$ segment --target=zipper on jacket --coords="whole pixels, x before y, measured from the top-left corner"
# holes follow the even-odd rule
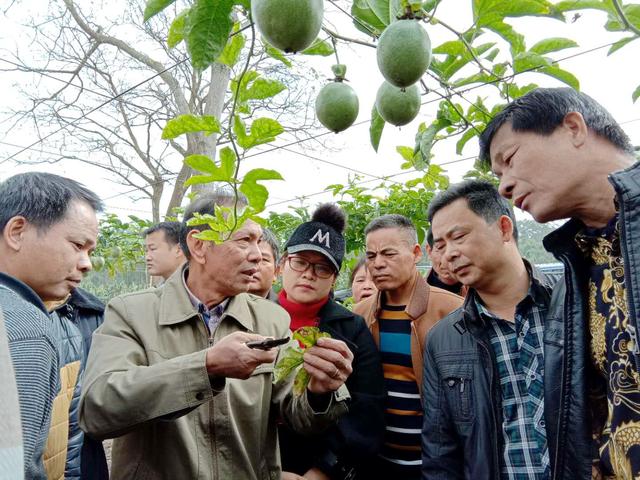
[[[563,443],[564,433],[561,428],[564,423],[565,411],[563,396],[564,398],[565,385],[567,381],[567,354],[568,336],[566,330],[569,323],[569,309],[568,305],[572,303],[569,298],[569,301],[564,301],[563,307],[565,333],[564,338],[562,362],[562,369],[559,393],[560,405],[560,411],[558,417],[557,429],[556,434],[557,440],[554,454],[554,458],[552,480],[560,478],[560,473],[561,469],[559,466],[560,444]],[[565,255],[558,255],[564,266],[565,274],[564,278],[566,291],[565,297],[569,296],[573,297],[573,293],[571,288],[569,276],[571,272],[569,268],[569,258]]]

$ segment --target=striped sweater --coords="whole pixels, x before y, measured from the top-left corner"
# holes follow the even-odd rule
[[[19,404],[14,372],[9,350],[2,310],[0,309],[0,424],[0,478],[8,480],[20,480],[24,478],[23,451]]]
[[[30,288],[16,279],[0,272],[0,305],[3,310],[9,347],[15,373],[20,406],[24,452],[25,478],[30,479],[46,479],[42,458],[48,434],[52,404],[59,388],[59,370],[55,336],[51,327],[51,321],[42,302]]]

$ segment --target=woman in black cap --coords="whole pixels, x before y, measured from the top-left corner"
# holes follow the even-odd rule
[[[362,317],[354,314],[333,300],[331,293],[339,272],[345,252],[345,241],[343,235],[346,221],[344,212],[335,204],[323,204],[316,210],[310,222],[303,223],[296,229],[285,246],[285,252],[280,264],[283,287],[279,295],[279,303],[291,315],[291,331],[306,326],[315,326],[346,343],[354,354],[353,372],[345,383],[351,395],[349,412],[338,421],[336,425],[319,436],[300,436],[284,425],[279,430],[283,471],[296,475],[283,474],[283,478],[293,478],[297,475],[312,479],[355,479],[360,466],[374,458],[380,448],[384,432],[384,401],[385,395],[383,374],[378,350]]]

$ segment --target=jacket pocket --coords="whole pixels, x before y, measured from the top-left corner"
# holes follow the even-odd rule
[[[472,392],[473,388],[473,366],[468,364],[456,365],[451,365],[441,366],[442,391],[444,392],[444,396],[454,421],[457,423],[463,423],[472,421],[474,417]]]

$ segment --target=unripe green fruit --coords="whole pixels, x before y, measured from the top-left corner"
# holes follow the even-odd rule
[[[417,115],[420,109],[420,94],[417,85],[412,85],[403,90],[385,81],[379,88],[376,97],[376,108],[381,117],[387,122],[396,126],[401,126],[410,123]]]
[[[386,80],[393,85],[401,88],[410,86],[417,82],[426,71],[430,64],[432,56],[430,39],[426,31],[417,20],[403,19],[391,24],[384,31],[379,40],[377,48],[377,60],[380,71]]]
[[[288,53],[301,51],[310,46],[318,36],[322,25],[324,7],[323,0],[252,0],[251,5],[252,17],[263,36],[273,46]]]
[[[92,267],[94,270],[99,271],[104,267],[105,263],[105,261],[103,257],[99,256],[95,257],[91,257],[91,261]]]
[[[122,254],[122,250],[120,247],[116,246],[113,246],[110,251],[111,257],[116,258],[120,257]]]
[[[316,99],[315,107],[318,120],[327,128],[336,133],[344,130],[353,124],[357,117],[359,109],[359,103],[357,95],[353,88],[340,81],[336,81],[325,85],[321,90]]]

